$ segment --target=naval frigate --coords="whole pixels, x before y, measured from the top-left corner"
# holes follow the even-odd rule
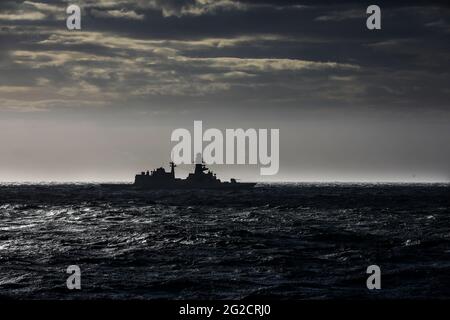
[[[223,182],[217,178],[215,174],[209,170],[203,161],[196,163],[194,172],[189,174],[186,179],[175,178],[175,169],[176,165],[172,162],[170,162],[170,172],[168,172],[162,167],[156,169],[151,171],[142,172],[135,176],[134,186],[138,188],[147,189],[235,189],[249,189],[255,186],[257,183],[248,183],[238,182],[233,178],[228,182]]]

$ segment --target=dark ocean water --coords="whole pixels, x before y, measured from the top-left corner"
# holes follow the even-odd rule
[[[450,298],[450,185],[334,185],[330,184],[260,185],[252,191],[138,191],[109,188],[94,184],[53,185],[0,185],[0,298],[53,299],[150,299],[159,298],[182,299],[233,299],[253,297],[284,299],[309,299]],[[366,289],[366,267],[372,264],[379,265],[382,273],[382,289],[375,292]],[[81,266],[82,291],[69,291],[66,287],[66,267],[73,264]]]

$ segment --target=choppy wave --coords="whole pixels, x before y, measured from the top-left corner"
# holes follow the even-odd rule
[[[139,191],[95,184],[10,184],[0,186],[0,298],[37,299],[151,299],[158,298],[181,299],[234,299],[252,297],[267,297],[281,299],[385,298],[450,298],[450,287],[450,189],[449,185],[343,185],[331,184],[261,185],[251,191]],[[380,265],[382,272],[382,290],[374,293],[366,289],[366,267],[372,264]],[[75,264],[82,269],[82,291],[66,290],[66,267]]]

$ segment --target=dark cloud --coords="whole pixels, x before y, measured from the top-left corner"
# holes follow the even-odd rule
[[[64,2],[50,1],[44,4],[32,1],[14,2],[2,2],[2,11],[18,19],[11,20],[3,16],[0,37],[4,50],[1,56],[4,74],[10,76],[1,83],[28,84],[41,80],[40,84],[57,85],[58,99],[76,92],[94,94],[98,91],[105,92],[106,104],[114,104],[116,98],[137,99],[159,99],[163,96],[184,96],[194,100],[219,94],[240,97],[246,93],[263,88],[272,88],[259,94],[262,102],[286,96],[286,100],[314,104],[350,102],[369,105],[404,105],[419,106],[425,102],[441,107],[448,102],[448,90],[438,87],[447,77],[449,58],[447,54],[449,47],[447,23],[449,16],[448,8],[440,2],[412,1],[409,6],[379,2],[383,9],[383,30],[372,33],[365,28],[365,3],[349,1],[331,5],[324,1],[194,1],[105,1],[83,1],[83,31],[76,33],[64,32]],[[322,90],[311,93],[314,85]],[[122,89],[127,95],[117,95]],[[29,75],[22,79],[19,74]]]

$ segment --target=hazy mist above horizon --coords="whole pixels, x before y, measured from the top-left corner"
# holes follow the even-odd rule
[[[259,166],[218,165],[211,166],[221,179],[234,177],[252,181],[368,181],[416,182],[450,181],[450,5],[443,1],[370,1],[343,1],[331,6],[328,1],[172,0],[52,1],[0,1],[0,181],[132,181],[136,172],[168,165],[173,144],[169,137],[175,128],[193,129],[194,120],[202,120],[204,128],[280,128],[280,172],[274,176],[259,176]],[[82,31],[66,30],[66,8],[71,2],[82,7]],[[382,29],[374,31],[366,29],[366,7],[371,4],[380,5],[382,12]],[[179,165],[177,176],[184,177],[193,168]]]

